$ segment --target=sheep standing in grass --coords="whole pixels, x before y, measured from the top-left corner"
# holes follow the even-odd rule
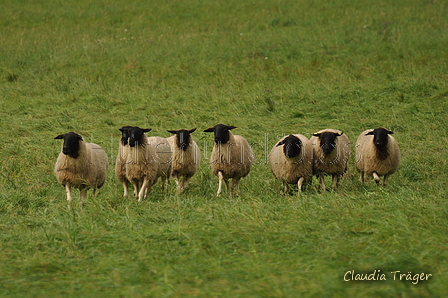
[[[122,136],[120,140],[119,145],[118,154],[116,159],[115,172],[116,177],[123,186],[124,190],[124,197],[128,197],[128,187],[130,182],[126,176],[126,158],[127,152],[131,146],[128,145],[129,129],[133,126],[124,126],[118,130],[122,131]],[[137,195],[135,191],[133,195]]]
[[[87,143],[83,140],[82,136],[74,132],[71,132],[54,137],[56,139],[63,139],[62,151],[59,155],[56,162],[54,170],[58,182],[65,187],[67,195],[67,199],[69,203],[72,201],[71,186],[80,189],[80,204],[85,199],[89,188],[93,188],[95,194],[96,189],[102,187],[105,182],[108,164],[108,158],[103,148],[96,144],[92,143]]]
[[[288,189],[288,184],[297,184],[300,193],[302,190],[302,186],[304,182],[310,182],[313,174],[312,169],[312,147],[308,138],[300,134],[296,134],[283,137],[272,149],[269,155],[269,162],[271,170],[276,179],[282,182],[284,188],[284,192],[287,193]]]
[[[166,183],[169,183],[169,179],[171,175],[172,161],[172,149],[168,142],[166,138],[156,136],[148,137],[148,144],[154,147],[156,155],[154,159],[158,165],[157,168],[157,177],[161,178],[162,181],[161,186],[161,190],[164,191]]]
[[[234,188],[239,195],[239,180],[249,174],[254,158],[252,149],[247,141],[244,137],[238,135],[234,135],[229,131],[237,127],[218,124],[213,127],[203,131],[206,132],[214,132],[214,144],[210,160],[211,169],[213,174],[218,177],[219,181],[217,196],[221,195],[222,189],[222,182],[224,181],[228,190],[229,190],[228,179],[232,179],[230,193],[231,195]]]
[[[341,176],[347,171],[350,154],[350,143],[348,137],[341,131],[333,129],[324,129],[314,134],[310,139],[313,149],[313,172],[319,180],[321,191],[325,191],[324,174],[332,175],[332,188],[338,188]]]
[[[151,191],[151,187],[157,182],[158,178],[162,178],[162,190],[164,187],[165,181],[169,178],[171,167],[171,149],[169,144],[165,138],[157,137],[146,137],[145,132],[148,132],[152,129],[144,129],[137,127],[132,127],[128,129],[129,137],[129,144],[130,148],[127,152],[125,161],[126,165],[126,179],[131,182],[134,187],[134,193],[138,193],[138,200],[140,201]]]
[[[168,130],[173,136],[167,138],[173,152],[171,166],[172,164],[171,174],[177,186],[178,193],[183,192],[188,184],[190,178],[194,175],[198,168],[200,163],[200,152],[199,148],[191,135],[196,129],[196,128],[189,130],[182,129],[180,130]],[[183,177],[182,182],[179,181],[179,177]]]
[[[361,181],[364,182],[364,175],[371,176],[378,185],[380,182],[380,176],[384,176],[383,182],[383,186],[386,186],[388,177],[396,171],[400,163],[401,156],[398,144],[393,136],[390,135],[394,133],[393,132],[381,127],[379,128],[366,130],[359,135],[356,145],[356,167],[361,176]]]

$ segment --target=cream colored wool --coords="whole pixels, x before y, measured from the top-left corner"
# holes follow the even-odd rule
[[[55,165],[54,172],[58,182],[66,188],[67,195],[67,199],[70,203],[72,199],[71,192],[71,187],[78,188],[80,191],[81,204],[82,203],[87,194],[87,190],[91,188],[95,190],[102,187],[104,185],[106,177],[108,165],[108,158],[103,148],[96,144],[92,143],[87,143],[83,140],[81,140],[79,148],[79,155],[77,158],[73,158],[60,152]]]
[[[171,174],[177,186],[178,193],[184,191],[187,186],[190,179],[196,172],[199,168],[201,155],[199,147],[190,134],[188,144],[185,151],[179,148],[177,140],[178,136],[174,135],[168,138],[167,139],[171,147],[172,153],[171,170]],[[184,177],[181,183],[179,180],[180,177]]]
[[[355,162],[357,171],[360,173],[362,182],[364,182],[364,176],[366,175],[373,178],[378,184],[380,181],[380,177],[384,175],[383,182],[384,187],[387,184],[388,176],[396,172],[400,163],[401,156],[398,144],[395,138],[389,134],[387,148],[388,154],[387,158],[382,160],[377,157],[377,149],[373,141],[375,136],[371,135],[365,135],[374,129],[368,129],[361,133],[358,138],[356,144],[356,158]]]
[[[220,182],[224,180],[228,189],[228,179],[232,179],[232,189],[236,189],[239,193],[239,180],[249,174],[254,158],[252,149],[246,139],[241,136],[232,134],[232,132],[228,131],[229,135],[229,139],[227,143],[223,144],[214,144],[210,159],[211,172],[220,179]],[[219,196],[221,192],[221,184],[219,184],[217,196]]]
[[[304,135],[298,134],[293,135],[302,141],[300,154],[295,157],[289,158],[285,156],[284,149],[285,144],[278,146],[276,145],[289,136],[285,136],[276,143],[269,154],[269,162],[271,170],[276,179],[282,182],[285,193],[288,189],[288,184],[298,184],[298,191],[302,191],[303,184],[311,181],[313,173],[312,170],[312,149],[311,142]]]
[[[124,197],[128,197],[128,184],[131,182],[127,179],[126,174],[126,159],[127,151],[129,151],[130,146],[128,145],[124,146],[120,139],[118,153],[117,155],[115,167],[115,175],[119,182],[122,183],[124,190]]]
[[[315,136],[310,137],[310,141],[313,148],[313,173],[318,177],[321,191],[325,191],[324,174],[332,175],[332,188],[335,188],[339,187],[339,182],[343,174],[347,171],[350,154],[350,141],[346,134],[343,134],[335,138],[335,143],[336,145],[333,151],[327,155],[323,152],[320,146],[320,138]],[[342,133],[342,131],[334,129],[324,129],[317,132],[318,133],[330,132],[335,133]]]
[[[157,182],[158,178],[162,178],[163,182],[162,187],[163,189],[165,181],[169,178],[171,167],[171,147],[165,138],[159,137],[148,137],[144,136],[142,139],[143,143],[137,146],[129,148],[126,153],[126,178],[133,184],[134,188],[138,194],[138,200],[140,201],[151,191],[151,187]]]

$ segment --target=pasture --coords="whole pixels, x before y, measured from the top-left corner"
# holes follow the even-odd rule
[[[448,293],[448,165],[447,161],[448,123],[448,3],[436,0],[360,1],[291,1],[287,0],[233,1],[194,0],[190,1],[61,1],[5,0],[0,11],[0,251],[0,297],[446,297]],[[150,195],[140,203],[132,197],[125,199],[113,172],[120,134],[118,129],[125,124],[151,128],[150,136],[171,136],[166,130],[199,128],[192,134],[202,152],[201,166],[184,194],[176,195],[173,181],[164,193],[157,184]],[[351,140],[352,156],[339,190],[319,193],[315,177],[311,188],[302,194],[280,195],[281,184],[272,177],[266,158],[274,143],[286,134],[300,133],[308,136],[326,127],[342,130]],[[73,130],[105,148],[110,161],[106,184],[94,199],[90,191],[83,207],[76,205],[80,194],[75,190],[73,206],[68,211],[64,188],[58,184],[52,170],[62,143],[53,137]],[[255,152],[255,163],[250,174],[240,182],[241,197],[216,196],[218,182],[207,165],[213,143],[212,135],[202,131],[218,123],[237,126],[232,132],[246,137]],[[402,160],[398,172],[390,177],[388,187],[376,187],[375,182],[360,183],[354,162],[355,140],[363,130],[380,126],[391,129],[401,148]],[[361,274],[377,280],[357,281]]]

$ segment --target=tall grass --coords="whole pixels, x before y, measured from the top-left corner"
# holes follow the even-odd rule
[[[442,1],[254,1],[102,1],[18,1],[3,1],[0,16],[0,258],[0,296],[5,297],[81,296],[192,297],[441,297],[447,296],[447,144],[448,78],[446,2]],[[327,127],[342,129],[354,143],[360,131],[380,126],[393,130],[402,152],[402,164],[387,188],[377,188],[372,181],[360,184],[352,158],[340,190],[320,194],[314,186],[302,195],[280,195],[281,184],[272,177],[265,156],[277,140],[285,134],[300,133],[307,135]],[[203,151],[202,165],[185,194],[176,197],[173,182],[164,194],[157,185],[144,202],[122,198],[122,190],[112,171],[118,147],[119,126],[134,125],[152,129],[150,135],[170,136],[166,129],[199,128],[193,135]],[[53,176],[53,167],[61,145],[54,136],[73,130],[106,148],[111,163],[106,184],[95,199],[89,196],[84,207],[75,206],[68,211],[64,191]],[[206,164],[212,145],[211,135],[199,132],[219,122],[239,127],[233,131],[246,137],[253,148],[257,159],[250,175],[241,182],[241,197],[215,197],[217,182]],[[362,274],[382,270],[388,281],[344,281],[344,274],[351,269]],[[415,285],[408,281],[393,280],[392,271],[433,274],[431,278]]]

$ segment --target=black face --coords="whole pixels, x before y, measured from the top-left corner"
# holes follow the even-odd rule
[[[381,148],[383,148],[387,146],[388,142],[388,134],[393,134],[393,132],[381,127],[379,128],[377,128],[370,132],[365,135],[372,135],[374,136],[373,140],[376,147]]]
[[[320,147],[321,147],[324,154],[329,155],[333,151],[336,146],[336,138],[341,135],[342,135],[342,133],[322,132],[324,133],[314,134],[312,135],[320,138]]]
[[[206,132],[214,132],[214,140],[216,144],[224,144],[228,142],[229,140],[229,132],[232,128],[233,129],[237,127],[224,125],[222,124],[218,124],[213,127],[203,131]]]
[[[63,154],[67,155],[73,158],[77,158],[79,155],[79,151],[80,143],[83,139],[80,135],[74,132],[70,132],[62,135],[58,135],[55,139],[63,139],[64,141],[62,149]]]
[[[177,140],[178,144],[177,144],[180,149],[181,147],[181,150],[185,151],[189,144],[190,140],[190,132],[187,130],[181,130],[177,135]]]
[[[131,126],[123,126],[123,127],[119,129],[122,133],[121,142],[124,146],[128,144],[129,133],[129,129],[133,127]]]
[[[300,154],[301,148],[302,143],[300,139],[299,139],[293,135],[290,135],[276,145],[278,146],[283,145],[284,145],[283,150],[284,153],[287,158],[292,158],[297,156]]]
[[[129,137],[129,145],[132,147],[134,147],[142,144],[143,142],[143,138],[147,136],[144,135],[145,132],[148,132],[152,129],[144,129],[134,126],[135,127],[131,127],[128,129]]]
[[[177,135],[177,145],[181,150],[185,151],[189,145],[190,143],[190,134],[194,132],[197,129],[195,128],[191,130],[180,129],[182,130],[168,130],[168,132],[172,133]]]

